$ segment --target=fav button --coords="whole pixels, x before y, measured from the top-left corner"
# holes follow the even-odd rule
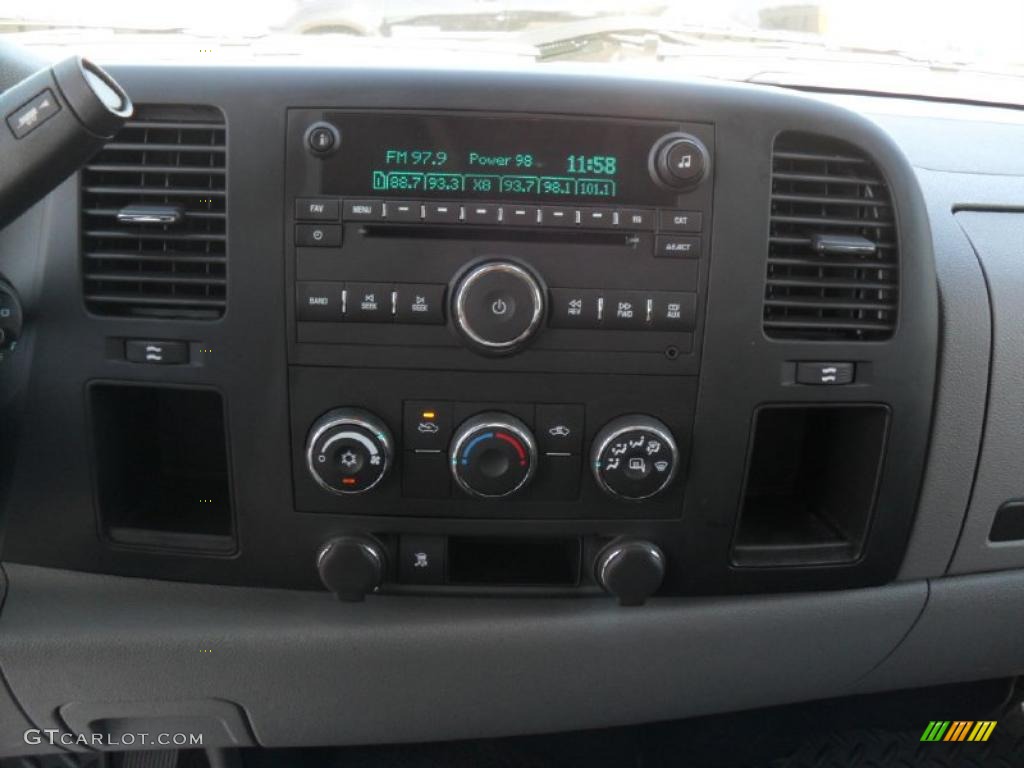
[[[328,221],[338,221],[340,207],[338,199],[310,198],[298,198],[296,202],[295,216],[299,220]]]
[[[429,324],[444,324],[443,302],[445,291],[445,285],[423,284],[396,284],[395,320],[400,323]]]

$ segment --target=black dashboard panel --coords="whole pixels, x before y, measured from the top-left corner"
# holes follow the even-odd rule
[[[33,425],[19,440],[10,498],[6,558],[18,562],[126,575],[216,583],[316,588],[319,547],[339,534],[373,535],[388,559],[382,591],[594,593],[597,553],[620,536],[652,542],[665,556],[663,595],[831,589],[884,583],[896,576],[909,534],[927,447],[935,371],[938,315],[931,243],[920,191],[904,155],[879,128],[849,111],[788,93],[736,86],[555,74],[376,70],[144,68],[114,68],[137,104],[216,106],[226,125],[226,311],[221,319],[91,315],[81,299],[78,179],[57,190],[41,214],[46,286],[14,363],[32,368],[23,410]],[[837,166],[874,167],[891,197],[899,282],[879,288],[881,268],[856,266],[858,287],[813,284],[811,297],[860,312],[887,312],[898,295],[898,320],[888,341],[839,338],[768,339],[763,329],[775,141],[780,134],[808,130],[852,151],[815,159],[830,176],[824,191],[866,185]],[[215,392],[222,404],[184,436],[167,426],[147,443],[153,419],[123,419],[123,436],[161,482],[191,483],[189,434],[225,440],[227,464],[217,472],[230,494],[214,503],[201,482],[181,507],[131,515],[138,490],[114,494],[122,529],[97,491],[96,422],[88,408],[97,382]],[[584,194],[563,195],[565,173],[483,174],[504,195],[466,188],[467,165],[453,165],[455,190],[396,159],[396,184],[434,184],[395,193],[385,158],[391,134],[359,144],[368,120],[379,120],[406,137],[438,120],[506,118],[511,143],[472,151],[484,156],[525,154],[583,169]],[[523,585],[520,572],[496,581],[447,579],[415,586],[403,580],[400,560],[411,537],[426,537],[451,552],[502,539],[529,553],[530,542],[562,542],[576,577]],[[632,503],[601,492],[592,464],[606,460],[602,429],[634,415],[621,441],[640,440],[637,424],[669,429],[677,450],[661,493]],[[467,437],[531,432],[529,488],[501,500],[459,495],[459,427]],[[388,445],[390,473],[365,494],[335,493],[312,479],[305,462],[330,453],[307,450],[307,438],[319,417],[349,408],[337,445]],[[872,249],[879,220],[836,217],[832,205],[874,208],[876,197],[830,196],[802,239],[831,259],[844,248]],[[506,282],[486,294],[485,309],[534,300],[524,331],[487,349],[469,316],[476,270],[497,264]],[[687,189],[664,191],[659,136],[699,138],[707,176]],[[640,316],[597,318],[594,327],[561,327],[556,310],[560,299],[636,305]],[[576,426],[544,421],[547,406],[575,415],[583,440],[567,452],[539,446],[540,429]],[[184,344],[188,362],[168,365],[125,360],[125,340]],[[408,419],[451,412],[452,441],[419,450]],[[165,426],[184,423],[191,397],[126,397]],[[656,328],[655,308],[661,300],[689,304],[679,326]],[[318,156],[309,141],[318,122],[338,130],[334,153]],[[692,237],[690,253],[657,255],[659,238]],[[395,150],[459,152],[456,131],[435,145]],[[814,230],[821,218],[847,226],[850,241]],[[566,120],[586,126],[577,145],[559,143]],[[855,511],[846,508],[844,487],[871,487]],[[468,433],[471,420],[501,414],[491,432]],[[456,220],[427,220],[437,202],[458,210]],[[553,208],[571,217],[571,226],[544,226]],[[534,218],[527,227],[504,218],[524,206]],[[368,434],[352,420],[352,409],[374,417]],[[696,232],[673,231],[681,211]],[[554,128],[539,150],[526,140]],[[385,189],[372,189],[374,170],[386,174]],[[337,203],[337,220],[312,219]],[[815,503],[776,504],[787,496]],[[649,430],[637,450],[653,446]]]

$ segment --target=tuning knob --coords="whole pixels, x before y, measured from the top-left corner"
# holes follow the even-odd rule
[[[657,546],[647,541],[620,539],[609,543],[598,555],[595,562],[595,578],[605,591],[618,597],[620,604],[626,606],[641,605],[660,588],[665,572],[665,557]]]
[[[511,354],[522,348],[533,336],[541,325],[545,307],[544,301],[545,291],[538,277],[524,267],[511,262],[497,261],[478,265],[467,272],[458,283],[453,294],[452,311],[455,327],[473,349],[486,354]]]
[[[663,187],[673,190],[683,190],[694,187],[701,182],[706,175],[710,164],[710,155],[704,144],[693,135],[682,133],[672,133],[661,138],[652,148],[649,161],[649,170],[654,181]]]
[[[451,444],[450,456],[452,474],[458,486],[468,494],[481,498],[493,499],[509,496],[524,488],[532,478],[536,468],[537,452],[535,441],[529,429],[521,420],[505,413],[483,413],[467,420],[456,431]]]
[[[669,486],[678,471],[679,459],[678,449],[669,428],[657,419],[642,415],[620,417],[607,424],[594,438],[591,458],[593,474],[599,486],[610,495],[630,501],[640,501],[655,496]]]
[[[339,408],[322,415],[310,429],[306,453],[307,467],[314,480],[324,489],[332,493],[346,495],[363,493],[377,486],[385,477],[391,466],[394,446],[390,431],[380,419],[366,411],[354,408]]]
[[[366,535],[345,535],[328,540],[317,553],[316,564],[321,580],[327,589],[334,593],[340,601],[361,602],[367,594],[377,591],[384,579],[387,569],[386,549],[375,539]]]

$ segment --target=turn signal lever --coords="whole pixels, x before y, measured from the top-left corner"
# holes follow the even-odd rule
[[[110,75],[88,60],[75,56],[36,72],[0,94],[0,191],[0,229],[9,223],[76,171],[115,134],[134,111],[130,99]]]

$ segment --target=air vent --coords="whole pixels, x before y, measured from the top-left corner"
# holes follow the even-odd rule
[[[817,340],[883,340],[892,336],[897,321],[899,274],[896,223],[888,188],[879,170],[860,150],[846,143],[803,133],[784,133],[777,138],[773,154],[770,235],[763,321],[766,334],[774,338]]]
[[[177,318],[212,319],[223,315],[226,304],[226,132],[222,112],[212,107],[137,106],[135,116],[86,167],[82,175],[82,255],[86,307],[96,314]]]

